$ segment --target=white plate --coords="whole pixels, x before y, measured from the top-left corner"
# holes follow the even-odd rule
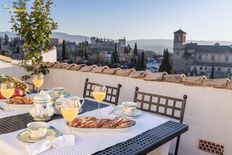
[[[4,109],[10,108],[8,109],[13,110],[30,110],[33,106],[33,104],[27,105],[21,104],[23,105],[11,104],[5,104]]]
[[[128,117],[137,117],[141,115],[142,113],[142,111],[138,109],[136,109],[135,113],[131,114],[126,114],[122,112],[124,111],[120,108],[118,109],[113,112],[116,116],[117,115],[121,116],[122,115]]]

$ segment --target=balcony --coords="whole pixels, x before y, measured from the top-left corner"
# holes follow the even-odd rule
[[[136,71],[132,69],[123,70],[118,68],[114,69],[106,66],[90,66],[52,62],[54,63],[48,62],[47,65],[49,67],[50,73],[45,76],[45,82],[43,88],[50,88],[59,86],[71,93],[78,96],[82,96],[85,80],[87,78],[94,82],[109,85],[115,86],[119,83],[122,85],[119,99],[119,103],[133,100],[135,87],[138,86],[143,91],[168,96],[180,98],[185,94],[188,96],[184,119],[184,124],[189,125],[189,131],[185,133],[181,136],[179,151],[179,155],[207,155],[214,151],[216,154],[220,154],[219,150],[225,155],[230,155],[232,151],[231,145],[232,143],[232,120],[231,122],[232,114],[232,103],[231,105],[232,97],[232,83],[227,79],[208,79],[204,77],[187,77],[184,75],[169,75],[165,73],[151,73],[148,71]],[[8,59],[0,57],[1,58],[0,65],[0,73],[2,73],[20,78],[23,74],[23,70],[19,66]],[[174,150],[174,142],[173,140],[170,150]],[[216,147],[211,147],[210,145],[215,146]]]

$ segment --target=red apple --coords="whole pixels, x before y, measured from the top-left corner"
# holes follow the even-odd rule
[[[24,94],[22,90],[18,88],[16,88],[15,91],[14,96],[16,93],[16,96],[23,96],[23,94]]]

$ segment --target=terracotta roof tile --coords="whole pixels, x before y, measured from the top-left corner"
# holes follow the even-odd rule
[[[98,67],[95,65],[91,65],[93,66],[85,66],[80,69],[81,72],[91,72],[94,67]]]
[[[69,69],[74,71],[78,71],[83,67],[87,65],[84,64],[71,64]]]
[[[206,86],[218,88],[224,88],[228,85],[227,84],[230,80],[227,78],[223,79],[207,79],[203,80],[203,84],[201,85]]]
[[[168,75],[167,74],[166,72],[158,72],[156,73],[150,73],[146,74],[145,78],[144,79],[144,80],[151,81],[158,81],[162,80],[164,75]]]
[[[120,69],[122,70],[117,70],[115,74],[121,76],[129,76],[130,72],[131,73],[136,71],[133,69]]]
[[[204,76],[192,77],[183,76],[185,77],[182,77],[181,82],[182,83],[186,85],[202,85],[204,79],[208,79]]]
[[[143,78],[147,75],[145,74],[152,73],[150,71],[146,70],[144,71],[139,71],[131,72],[129,75],[129,77],[136,78]]]
[[[94,67],[91,71],[91,72],[98,73],[102,73],[104,69],[108,69],[110,67],[106,66],[101,66],[97,67]]]
[[[163,81],[168,82],[180,83],[182,78],[186,76],[183,74],[171,74],[169,75],[164,75],[163,77]]]
[[[62,65],[62,63],[57,63],[53,65],[52,68],[60,69]]]
[[[63,69],[69,70],[70,66],[71,68],[70,64],[66,63],[62,63],[60,68]]]
[[[59,62],[46,62],[46,67],[50,68],[54,66],[54,65],[58,63]]]
[[[115,72],[122,69],[119,68],[108,68],[104,69],[102,73],[104,74],[108,74],[113,75],[117,73]]]

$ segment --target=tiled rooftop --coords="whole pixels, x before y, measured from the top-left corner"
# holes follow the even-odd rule
[[[178,83],[191,86],[197,86],[212,87],[226,89],[232,89],[232,83],[229,78],[221,79],[207,79],[207,77],[203,76],[194,77],[190,77],[183,74],[167,74],[166,72],[152,73],[151,72],[147,70],[143,71],[136,71],[133,69],[131,69],[109,68],[108,66],[98,66],[96,65],[88,66],[84,64],[71,64],[55,62],[56,63],[47,62],[46,64],[48,68],[61,69],[84,72],[89,72],[101,74],[106,74],[120,76],[126,76],[132,78],[138,78],[149,81],[160,81],[167,82]]]

